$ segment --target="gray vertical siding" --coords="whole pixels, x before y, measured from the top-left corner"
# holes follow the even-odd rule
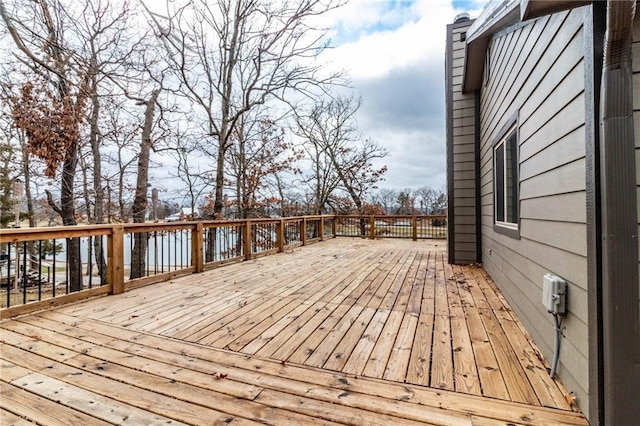
[[[501,289],[547,359],[552,359],[554,330],[551,317],[541,305],[543,275],[551,272],[569,281],[568,313],[563,324],[565,328],[558,375],[569,391],[574,391],[584,412],[588,412],[588,393],[587,266],[585,174],[585,113],[583,7],[571,11],[548,16],[507,29],[493,37],[487,53],[490,74],[481,91],[480,136],[481,140],[480,159],[482,225],[482,257],[485,268]],[[493,198],[492,145],[502,127],[517,111],[519,127],[520,207],[520,239],[494,232],[493,221]]]
[[[447,115],[447,132],[449,179],[449,260],[453,263],[469,263],[477,261],[476,232],[476,170],[475,159],[476,129],[475,94],[463,94],[461,90],[465,48],[465,41],[461,39],[461,34],[466,33],[471,21],[453,24],[448,26],[447,54],[447,86],[448,90]]]

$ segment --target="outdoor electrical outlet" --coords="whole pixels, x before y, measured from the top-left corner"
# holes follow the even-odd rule
[[[566,310],[566,297],[567,285],[565,280],[552,274],[545,274],[543,281],[543,294],[542,301],[544,306],[550,314],[564,314]]]

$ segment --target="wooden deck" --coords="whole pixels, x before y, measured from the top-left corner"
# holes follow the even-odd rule
[[[544,363],[503,298],[481,267],[448,266],[443,243],[384,240],[337,239],[141,288],[120,295],[101,298],[0,322],[2,398],[0,404],[0,424],[254,424],[422,424],[449,425],[588,424],[582,415],[571,411],[562,386],[550,379]]]

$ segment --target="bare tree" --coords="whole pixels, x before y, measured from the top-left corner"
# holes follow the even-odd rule
[[[398,197],[398,192],[392,189],[382,188],[375,192],[372,196],[372,202],[382,208],[387,215],[393,213],[394,207]]]
[[[221,0],[216,2],[192,1],[181,7],[172,8],[173,2],[168,2],[166,17],[148,11],[167,49],[172,67],[180,81],[180,89],[200,110],[204,117],[210,142],[205,148],[207,153],[216,159],[215,164],[214,214],[221,215],[223,204],[223,189],[225,181],[225,161],[227,153],[234,142],[233,136],[239,121],[246,113],[274,98],[284,99],[288,92],[295,91],[305,93],[323,84],[333,83],[342,76],[337,73],[326,74],[314,58],[328,46],[323,42],[325,31],[311,26],[310,20],[342,4],[342,0],[283,0],[278,2],[254,0]]]
[[[24,156],[26,149],[24,138],[20,138],[16,129],[11,125],[10,112],[2,111],[0,129],[0,223],[2,228],[6,226],[14,219],[13,208],[15,201],[12,192],[12,187],[13,183],[20,175],[21,171],[27,168],[20,154]],[[7,99],[4,95],[2,98],[3,103],[2,108],[6,105]],[[25,184],[25,188],[29,187],[28,180]],[[16,144],[19,140],[20,144]]]
[[[275,200],[268,196],[269,179],[277,179],[278,174],[284,171],[296,172],[295,162],[301,158],[302,154],[293,144],[285,140],[284,129],[276,124],[276,120],[265,117],[253,117],[253,115],[245,115],[239,122],[235,136],[236,140],[229,152],[229,159],[231,174],[235,180],[236,202],[238,217],[245,218],[263,216],[270,203]]]
[[[156,89],[151,94],[148,99],[144,101],[145,110],[144,121],[141,138],[136,189],[135,197],[132,208],[132,214],[134,222],[139,223],[144,223],[148,204],[147,198],[148,174],[149,157],[152,145],[152,134],[154,119],[155,109],[160,90]],[[140,233],[135,234],[131,265],[131,279],[142,277],[146,266],[145,254],[147,249],[147,235]]]
[[[112,79],[117,78],[124,72],[119,69],[130,61],[135,48],[130,45],[135,43],[127,39],[128,29],[127,19],[131,18],[128,2],[122,1],[115,5],[108,0],[87,0],[84,4],[80,19],[76,24],[76,33],[82,44],[78,54],[82,56],[89,81],[88,90],[89,104],[87,120],[89,129],[88,138],[92,156],[94,211],[94,222],[99,223],[104,223],[104,186],[102,182],[102,158],[101,151],[103,130],[99,129],[103,106],[101,100],[111,91],[101,86],[107,86]],[[96,261],[104,263],[100,245],[96,244]]]
[[[309,208],[313,203],[313,197],[309,197],[310,199],[306,200],[303,194],[299,191],[295,189],[298,181],[291,179],[291,170],[283,170],[274,174],[269,186],[274,196],[274,201],[279,207],[279,216],[284,217],[298,215],[303,211],[305,214],[315,212],[315,207]]]
[[[11,213],[12,201],[11,190],[14,172],[13,172],[16,154],[15,147],[10,143],[8,135],[3,130],[0,142],[0,227],[6,227],[10,222],[13,217]]]
[[[326,155],[326,151],[322,144],[317,144],[308,140],[302,145],[311,164],[311,172],[305,175],[304,182],[312,188],[313,197],[312,200],[314,214],[322,214],[325,210],[328,204],[330,198],[340,183],[339,177],[335,171],[334,165],[329,156]]]
[[[414,193],[416,200],[420,203],[421,209],[420,213],[432,215],[435,214],[443,214],[447,205],[446,189],[444,188],[435,189],[428,186],[423,186],[416,189]]]
[[[382,159],[387,155],[387,151],[370,139],[363,139],[357,128],[355,116],[361,104],[361,99],[352,97],[338,97],[327,100],[318,100],[308,112],[296,112],[297,133],[308,147],[307,152],[311,154],[314,172],[315,189],[320,211],[328,198],[327,193],[332,193],[334,189],[339,188],[346,192],[355,205],[358,212],[363,212],[364,198],[382,178],[387,166],[376,168],[373,163],[376,159]]]
[[[0,15],[17,49],[16,56],[34,72],[34,78],[22,85],[14,100],[13,114],[16,126],[26,131],[29,152],[44,159],[46,163],[45,174],[51,178],[55,175],[59,165],[62,164],[60,195],[60,206],[56,202],[51,193],[47,192],[49,204],[60,216],[64,225],[76,225],[74,198],[74,181],[78,157],[78,143],[86,106],[89,83],[89,75],[79,62],[72,48],[67,31],[73,21],[67,9],[58,1],[53,0],[33,2],[15,3],[13,10],[7,11],[4,1],[0,0]],[[80,247],[79,238],[67,239],[67,261],[69,269],[69,287],[71,291],[81,290]]]
[[[403,215],[412,215],[416,214],[415,205],[415,197],[411,189],[407,188],[399,191],[397,197],[397,201],[398,209],[396,210],[396,214]]]
[[[200,157],[197,146],[197,142],[184,131],[178,129],[172,136],[172,144],[174,149],[169,151],[170,156],[172,156],[177,163],[177,171],[168,173],[178,179],[184,184],[187,194],[184,198],[188,199],[190,210],[195,213],[198,206],[198,202],[205,193],[209,183],[214,179],[214,175],[213,171],[203,166],[200,161],[194,161],[194,157]]]

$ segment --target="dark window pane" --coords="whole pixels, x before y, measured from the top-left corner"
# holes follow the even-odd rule
[[[504,171],[504,163],[505,159],[504,152],[504,142],[495,148],[494,155],[495,163],[494,161],[495,181],[495,201],[496,205],[495,218],[497,222],[504,222],[505,218],[504,187],[505,180]]]
[[[505,144],[506,146],[506,152],[505,165],[507,170],[506,189],[507,217],[506,221],[512,223],[518,223],[518,167],[517,144],[517,133],[515,129],[509,137]]]

